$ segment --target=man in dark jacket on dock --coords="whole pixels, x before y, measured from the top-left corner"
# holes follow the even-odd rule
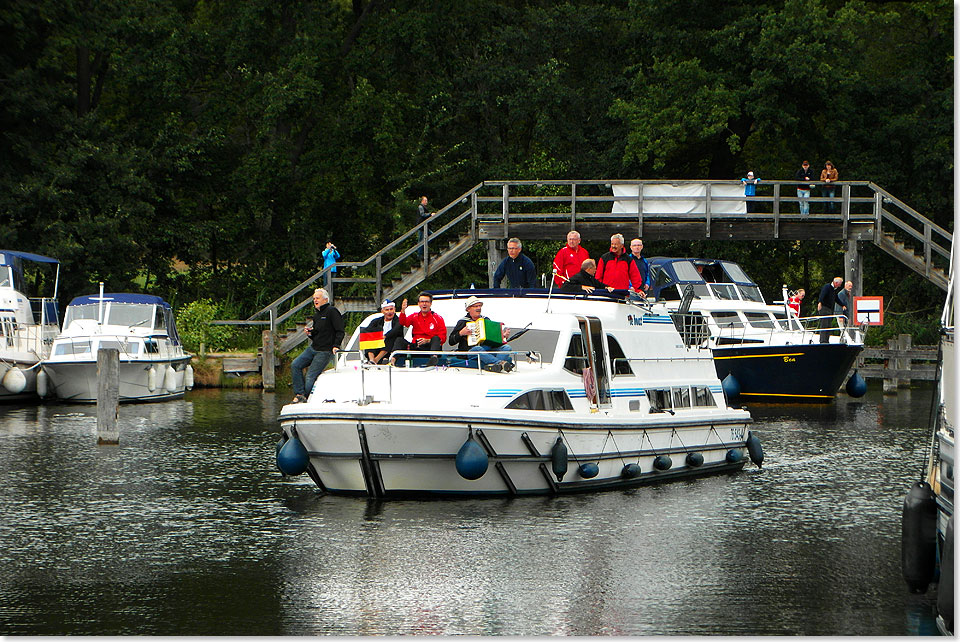
[[[595,261],[592,259],[586,259],[582,264],[581,270],[567,281],[563,285],[560,289],[562,292],[577,293],[585,292],[589,294],[597,288],[605,289],[611,293],[615,288],[605,285],[594,277],[597,270]]]
[[[329,295],[325,289],[319,288],[314,291],[313,299],[315,310],[312,325],[304,329],[311,338],[311,344],[292,362],[292,384],[295,395],[293,403],[303,403],[312,391],[316,379],[323,372],[339,350],[344,337],[344,323],[340,312],[329,303]],[[307,368],[306,382],[304,382],[303,369]]]
[[[837,295],[843,286],[843,279],[840,277],[835,277],[831,282],[824,285],[820,292],[817,305],[818,315],[822,317],[819,326],[821,328],[819,343],[829,343],[829,338],[832,332],[825,329],[830,327],[832,323],[831,318],[825,318],[834,316],[834,307],[837,301]]]
[[[496,270],[493,280],[493,288],[499,288],[504,276],[508,279],[511,288],[532,288],[536,286],[535,266],[530,258],[521,253],[523,243],[517,238],[510,238],[507,243],[507,249],[508,257],[504,258]]]

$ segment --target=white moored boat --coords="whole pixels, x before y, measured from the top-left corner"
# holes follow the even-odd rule
[[[50,392],[66,402],[96,403],[98,390],[97,358],[100,348],[119,349],[119,402],[158,401],[181,397],[193,385],[189,354],[185,353],[178,337],[171,307],[160,297],[142,294],[121,293],[80,296],[71,301],[65,313],[63,330],[53,343],[50,357],[44,360],[42,366],[50,381]]]
[[[57,279],[59,275],[59,263],[57,259],[24,252],[0,250],[0,402],[36,398],[38,364],[49,352],[50,344],[59,331],[56,299]],[[24,261],[57,266],[52,298],[30,298],[26,295],[27,287],[24,275]]]
[[[433,367],[397,367],[362,364],[357,351],[359,327],[333,370],[321,375],[306,403],[285,405],[280,416],[282,435],[277,451],[277,465],[286,475],[307,472],[321,489],[334,493],[374,496],[551,494],[625,487],[674,478],[738,470],[745,465],[747,454],[760,465],[763,449],[748,429],[749,413],[727,407],[709,350],[683,338],[665,306],[623,302],[603,295],[550,294],[545,290],[465,290],[434,293],[433,310],[444,318],[448,333],[464,314],[464,303],[470,295],[482,299],[484,315],[513,329],[508,342],[517,366],[511,372],[489,372],[476,367],[444,367],[443,362]]]

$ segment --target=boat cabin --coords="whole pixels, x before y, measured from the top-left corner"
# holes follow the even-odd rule
[[[53,356],[95,354],[99,348],[116,348],[124,355],[155,355],[165,356],[180,345],[172,309],[162,298],[150,295],[124,293],[120,294],[87,295],[74,298],[66,309],[63,331],[54,343]]]

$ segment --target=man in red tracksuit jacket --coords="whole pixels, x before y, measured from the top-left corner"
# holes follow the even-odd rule
[[[619,233],[611,236],[610,251],[602,255],[599,260],[595,277],[603,283],[616,289],[631,289],[631,284],[635,285],[632,290],[639,292],[638,286],[642,287],[642,278],[636,264],[629,253],[625,251],[623,236]]]
[[[554,271],[554,285],[559,288],[571,277],[580,271],[584,260],[590,258],[587,250],[580,245],[581,236],[575,229],[567,233],[567,244],[557,252],[553,265]]]
[[[432,311],[432,295],[428,293],[421,293],[418,298],[419,312],[413,315],[407,316],[405,312],[407,305],[407,299],[403,300],[400,313],[396,316],[401,326],[413,328],[410,350],[427,350],[433,352],[441,352],[443,340],[447,337],[445,323],[440,315]],[[431,354],[426,365],[433,366],[438,364],[438,354]]]

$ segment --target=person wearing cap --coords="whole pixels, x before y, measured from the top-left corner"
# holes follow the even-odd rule
[[[760,182],[760,178],[756,178],[753,171],[748,171],[746,177],[741,179],[741,181],[744,185],[744,194],[746,198],[746,210],[748,213],[756,211],[756,205],[752,197],[756,196],[756,185]]]
[[[480,344],[469,348],[467,337],[471,334],[471,329],[467,327],[467,323],[474,322],[486,318],[482,314],[483,301],[475,296],[470,296],[464,303],[466,315],[459,320],[449,334],[448,343],[452,346],[456,346],[457,352],[476,352],[478,358],[484,369],[496,372],[509,372],[515,367],[510,354],[498,354],[502,351],[510,351],[511,347],[506,343],[495,346],[487,344]],[[465,359],[461,358],[449,360],[447,365],[465,367],[475,367],[476,362],[471,356]],[[510,335],[509,327],[502,326],[502,337],[505,341]]]
[[[372,364],[379,364],[384,359],[389,357],[396,350],[402,350],[406,348],[406,342],[403,337],[404,326],[399,323],[396,312],[396,304],[387,298],[380,305],[382,316],[373,319],[367,327],[361,328],[362,332],[383,332],[384,348],[366,351],[364,355]]]
[[[403,300],[398,317],[399,323],[405,327],[412,327],[412,342],[408,349],[412,350],[422,350],[437,353],[442,350],[443,341],[446,336],[446,326],[441,316],[432,311],[432,295],[424,291],[418,298],[419,312],[408,317],[405,313],[407,299]],[[433,366],[438,364],[439,354],[431,354],[426,365]]]
[[[799,199],[799,209],[802,216],[809,215],[810,206],[809,202],[811,187],[811,182],[814,181],[814,172],[811,168],[809,161],[805,160],[795,174],[795,178],[798,182],[797,187],[797,195]]]

